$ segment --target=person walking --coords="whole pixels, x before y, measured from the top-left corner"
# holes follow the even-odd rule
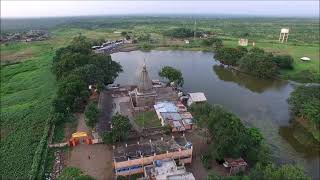
[[[88,155],[88,159],[90,160],[90,155]]]

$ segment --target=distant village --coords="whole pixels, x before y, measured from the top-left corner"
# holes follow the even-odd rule
[[[29,31],[24,32],[6,33],[1,33],[0,42],[12,42],[17,41],[24,42],[41,41],[46,40],[50,38],[48,31],[44,30],[31,30]]]

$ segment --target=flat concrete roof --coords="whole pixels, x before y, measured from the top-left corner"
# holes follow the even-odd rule
[[[125,143],[119,144],[121,145],[116,146],[113,152],[113,159],[117,162],[127,161],[129,159],[137,159],[143,156],[147,157],[148,156],[152,156],[155,154],[153,153],[159,154],[163,154],[167,152],[172,152],[179,151],[179,147],[183,150],[189,148],[185,145],[190,144],[184,136],[174,137],[174,138],[167,136],[162,138],[164,139],[162,141],[161,138],[160,138],[156,140],[145,140],[142,142],[131,144],[126,145]]]

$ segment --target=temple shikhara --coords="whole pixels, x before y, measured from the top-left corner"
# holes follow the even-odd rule
[[[138,107],[145,108],[152,107],[155,103],[157,95],[157,93],[154,87],[153,86],[152,80],[149,77],[146,65],[145,63],[142,68],[142,70],[139,77],[139,81],[137,87],[131,92],[130,93],[131,100],[134,107]]]

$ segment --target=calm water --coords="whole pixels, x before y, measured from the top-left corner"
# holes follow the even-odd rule
[[[313,153],[290,140],[292,137],[290,131],[286,133],[280,133],[279,129],[289,125],[290,115],[288,107],[287,100],[294,87],[285,81],[277,81],[257,79],[241,73],[233,72],[220,66],[218,62],[214,61],[212,53],[200,52],[178,51],[152,51],[148,52],[136,51],[131,52],[124,52],[112,54],[112,58],[123,66],[124,72],[117,78],[116,83],[123,84],[136,84],[138,76],[145,58],[150,77],[153,79],[159,79],[158,74],[159,70],[164,66],[168,65],[181,70],[184,78],[184,92],[195,92],[199,91],[204,92],[208,100],[212,104],[219,104],[238,115],[243,120],[246,125],[256,127],[260,129],[270,145],[272,149],[274,157],[278,163],[296,162],[305,167],[306,171],[316,179],[319,179],[319,157],[318,153]]]

